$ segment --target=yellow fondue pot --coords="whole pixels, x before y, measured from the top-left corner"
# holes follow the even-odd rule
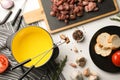
[[[33,26],[30,26],[23,28],[17,32],[14,36],[12,40],[11,47],[12,54],[18,63],[20,63],[30,58],[31,58],[35,57],[35,56],[40,54],[40,56],[36,57],[36,58],[31,60],[31,61],[24,65],[24,66],[29,68],[30,67],[34,64],[39,61],[40,62],[36,64],[35,67],[39,67],[43,65],[47,62],[48,62],[52,55],[53,51],[53,49],[51,50],[43,57],[44,53],[42,52],[46,52],[44,51],[51,49],[53,46],[53,41],[49,33],[44,29],[39,27]]]

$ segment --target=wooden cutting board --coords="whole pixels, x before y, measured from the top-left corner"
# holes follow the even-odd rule
[[[57,18],[55,17],[50,16],[51,6],[52,5],[51,0],[38,0],[39,4],[40,4],[40,8],[36,10],[28,12],[29,13],[26,13],[23,15],[26,23],[29,24],[37,21],[44,20],[47,26],[49,32],[51,33],[55,33],[61,31],[77,26],[91,21],[107,16],[117,13],[119,10],[117,3],[117,1],[115,0],[103,0],[105,1],[99,4],[98,5],[99,9],[100,7],[99,11],[94,12],[84,13],[85,14],[81,17],[79,17],[75,20],[69,21],[69,24],[67,24],[62,21],[57,20]]]

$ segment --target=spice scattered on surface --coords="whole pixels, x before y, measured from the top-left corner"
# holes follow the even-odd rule
[[[70,39],[63,34],[61,34],[60,37],[63,41],[64,39],[67,44],[70,42]]]
[[[73,36],[72,34],[74,41],[75,39],[78,43],[79,42],[83,41],[84,37],[83,32],[80,30],[76,30],[73,32]]]
[[[71,40],[67,37],[66,36],[65,42],[68,44],[70,41]]]
[[[79,52],[77,48],[75,47],[73,47],[74,52],[77,53]]]
[[[82,52],[82,50],[79,51]]]
[[[70,63],[70,66],[74,68],[77,68],[77,65],[74,63]]]
[[[63,34],[61,34],[60,37],[63,41],[64,40],[66,39],[66,36]]]

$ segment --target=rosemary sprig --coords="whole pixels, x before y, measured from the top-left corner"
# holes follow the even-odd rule
[[[118,21],[120,22],[120,19],[116,18],[110,18],[111,20]]]
[[[120,22],[120,14],[115,15],[118,17],[116,18],[109,18],[112,20]]]
[[[120,14],[115,15],[120,18]]]
[[[52,80],[58,80],[59,76],[61,73],[67,61],[67,57],[66,55],[63,61],[61,61],[61,63],[58,68],[55,74],[53,75]]]

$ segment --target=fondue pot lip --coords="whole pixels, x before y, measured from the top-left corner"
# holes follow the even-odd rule
[[[18,58],[15,58],[14,54],[13,56],[13,52],[12,49],[13,51],[13,46],[12,46],[14,39],[17,35],[18,33],[19,35],[19,32],[27,28],[39,28],[45,31],[49,36],[51,40],[52,45],[51,49],[54,45],[53,40],[49,32],[43,28],[39,26],[30,25],[28,26],[27,26],[21,29],[14,34],[12,39],[11,42],[11,49],[12,55],[17,62],[20,63],[17,59]],[[36,67],[35,65],[35,68],[38,68],[44,65],[50,60],[53,55],[53,49],[50,51],[52,51],[50,57],[42,64]],[[23,64],[24,67],[29,68],[28,66],[24,66]],[[36,62],[35,61],[35,63],[36,63]],[[31,66],[32,66],[32,65],[31,64]]]

